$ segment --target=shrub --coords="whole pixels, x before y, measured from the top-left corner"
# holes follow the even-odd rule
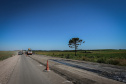
[[[61,58],[64,58],[64,54],[61,54]]]
[[[82,59],[82,60],[87,61],[87,57],[83,56]]]
[[[53,54],[54,56],[54,53]]]
[[[106,59],[104,58],[100,58],[96,61],[99,63],[105,63]]]
[[[111,59],[107,60],[108,65],[109,64],[118,65],[120,62],[118,60],[114,59]]]
[[[70,57],[69,53],[66,57],[68,60]]]

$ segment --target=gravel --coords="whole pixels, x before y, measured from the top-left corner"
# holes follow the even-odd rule
[[[2,61],[0,61],[0,84],[7,84],[8,81],[11,75],[18,60],[19,56],[18,55],[14,55],[16,56],[13,56],[9,58]]]
[[[126,70],[125,68],[117,66],[116,67],[111,65],[106,65],[97,63],[87,62],[83,61],[85,62],[74,60],[69,60],[60,58],[53,57],[42,55],[31,55],[33,56],[29,56],[34,59],[40,63],[44,65],[46,65],[47,60],[49,60],[49,64],[50,68],[56,72],[57,73],[62,75],[67,78],[71,81],[76,84],[125,84],[125,79],[123,79],[123,80],[118,77],[117,78],[118,80],[117,81],[106,77],[104,76],[101,75],[103,74],[107,74],[105,73],[100,74],[94,73],[98,71],[99,72],[103,72],[101,71],[103,68],[103,71],[111,72],[112,70],[119,71],[121,69],[122,71],[122,69]],[[85,65],[85,67],[83,67],[84,69],[77,68],[72,66],[64,65],[66,64],[58,63],[62,61],[63,62],[64,60],[68,61],[65,63],[69,64],[68,63],[74,64],[73,65],[78,67],[79,66]],[[54,60],[61,60],[58,62],[52,60]],[[110,75],[109,73],[108,75]],[[81,64],[83,65],[80,65]]]
[[[51,60],[65,65],[70,66],[81,69],[86,70],[91,72],[96,73],[101,76],[115,80],[126,83],[126,71],[125,67],[111,65],[105,64],[94,63],[88,62],[90,63],[86,62],[87,63],[83,62],[80,62],[68,60],[58,59],[51,59]]]

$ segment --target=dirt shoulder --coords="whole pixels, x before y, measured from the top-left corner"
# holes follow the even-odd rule
[[[76,84],[125,84],[125,83],[117,81],[103,77],[96,74],[95,73],[80,69],[64,65],[50,60],[48,59],[60,59],[62,58],[58,58],[42,55],[31,55],[30,57],[34,59],[44,65],[46,65],[47,60],[49,60],[49,64],[50,68],[61,75],[65,77],[69,80]]]
[[[7,84],[8,81],[10,76],[11,76],[12,73],[17,62],[19,58],[19,57],[20,56],[16,55],[14,56],[13,56],[9,58],[2,61],[0,61],[0,84]]]

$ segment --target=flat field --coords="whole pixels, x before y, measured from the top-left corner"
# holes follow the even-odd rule
[[[78,60],[87,61],[102,63],[109,64],[117,65],[126,66],[126,50],[80,50],[82,51],[77,51],[77,56],[75,56],[75,52],[73,51],[33,51],[35,54],[46,55],[50,56],[63,58],[70,59]]]
[[[17,51],[0,51],[0,61],[8,58],[17,53],[15,52]]]

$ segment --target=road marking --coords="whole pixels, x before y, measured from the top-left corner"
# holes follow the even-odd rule
[[[61,83],[66,83],[71,82],[67,80]]]
[[[38,66],[44,66],[40,64],[39,64]]]

